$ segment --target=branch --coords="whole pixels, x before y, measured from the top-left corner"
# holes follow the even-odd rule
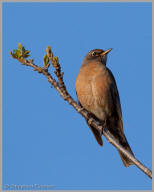
[[[57,90],[61,97],[71,105],[73,106],[75,110],[83,116],[88,122],[88,124],[92,125],[93,127],[99,131],[103,132],[103,134],[112,145],[114,146],[127,157],[142,171],[149,177],[152,179],[152,171],[145,166],[138,160],[133,156],[119,144],[111,133],[97,120],[90,116],[88,111],[77,104],[77,103],[71,96],[68,92],[64,83],[63,78],[64,73],[62,72],[61,71],[61,67],[59,63],[58,57],[55,56],[54,57],[50,47],[48,46],[46,50],[46,54],[43,59],[44,67],[41,67],[34,64],[34,60],[32,59],[27,60],[26,58],[29,56],[30,51],[26,50],[19,42],[18,46],[18,50],[13,50],[13,52],[11,52],[12,57],[18,60],[22,64],[33,68],[33,70],[44,75],[48,80],[51,85]],[[54,73],[56,74],[57,80],[55,80],[52,76],[48,71],[48,70],[50,66],[50,61],[55,69]]]

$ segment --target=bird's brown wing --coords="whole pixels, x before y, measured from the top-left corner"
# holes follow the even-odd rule
[[[120,130],[120,132],[124,133],[123,132],[123,128],[122,113],[120,99],[116,83],[115,79],[111,71],[107,68],[108,71],[111,79],[110,88],[109,90],[111,95],[112,100],[113,104],[112,102],[113,109],[112,107],[113,115],[116,119],[118,122],[118,126]]]
[[[113,103],[113,107],[112,110],[113,112],[110,118],[109,119],[109,124],[108,128],[109,130],[115,137],[122,146],[133,155],[134,155],[132,151],[124,134],[123,126],[122,115],[120,100],[119,94],[118,91],[116,84],[116,82],[112,73],[109,69],[107,69],[112,79],[110,86],[110,92]],[[119,151],[120,156],[125,166],[127,167],[133,164],[124,154]]]

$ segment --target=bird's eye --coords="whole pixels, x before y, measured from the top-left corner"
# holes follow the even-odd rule
[[[96,52],[92,52],[92,56],[96,56]]]

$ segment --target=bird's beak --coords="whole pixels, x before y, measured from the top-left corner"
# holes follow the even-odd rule
[[[110,49],[108,49],[105,51],[101,53],[101,56],[108,54],[112,49],[111,47]]]

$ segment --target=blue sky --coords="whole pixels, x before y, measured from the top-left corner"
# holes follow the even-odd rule
[[[3,130],[2,138],[3,140],[3,172],[3,187],[5,190],[6,185],[30,185],[34,184],[45,185],[53,185],[55,189],[106,189],[115,190],[134,189],[132,190],[152,189],[152,183],[150,179],[135,166],[125,168],[122,163],[117,150],[103,137],[104,145],[102,148],[98,145],[83,118],[70,106],[62,99],[43,76],[22,65],[17,61],[11,58],[9,53],[17,47],[17,43],[21,42],[27,49],[31,50],[32,57],[37,65],[42,65],[46,46],[50,45],[55,55],[59,56],[60,63],[64,72],[64,79],[69,92],[76,101],[75,86],[75,80],[84,57],[90,49],[99,48],[105,49],[114,48],[108,56],[107,66],[111,69],[115,77],[119,91],[121,101],[125,134],[135,155],[143,164],[152,169],[152,3],[3,3],[3,75]]]

